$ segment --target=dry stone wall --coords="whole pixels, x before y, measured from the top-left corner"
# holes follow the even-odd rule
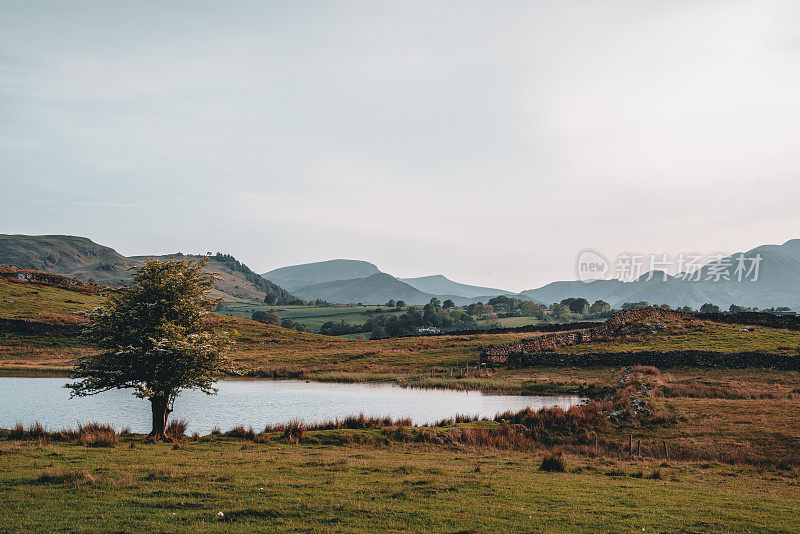
[[[486,348],[481,354],[481,363],[502,364],[508,363],[512,355],[543,352],[544,351],[555,351],[564,346],[608,339],[612,335],[616,333],[629,323],[636,323],[650,321],[657,321],[685,317],[687,313],[657,308],[643,308],[632,310],[625,310],[614,314],[605,322],[595,327],[555,333],[550,333],[535,337]]]

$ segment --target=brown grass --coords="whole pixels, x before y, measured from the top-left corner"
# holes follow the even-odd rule
[[[117,443],[118,437],[114,429],[107,425],[102,425],[95,423],[90,423],[86,425],[79,425],[79,440],[82,445],[90,447],[114,447]]]

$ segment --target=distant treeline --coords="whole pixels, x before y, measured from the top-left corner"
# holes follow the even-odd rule
[[[410,306],[405,313],[397,315],[378,315],[359,325],[340,321],[331,321],[322,325],[320,333],[328,335],[341,335],[359,333],[371,333],[372,339],[415,335],[426,330],[430,332],[455,332],[488,330],[501,327],[498,319],[513,317],[531,317],[548,322],[562,322],[605,317],[611,312],[611,306],[601,300],[590,305],[585,299],[566,299],[549,307],[538,303],[507,296],[499,296],[491,299],[485,304],[480,302],[463,307],[456,307],[452,300],[448,299],[443,302],[434,297],[426,306]],[[490,321],[482,327],[477,321]],[[388,301],[387,306],[398,304],[393,301]]]

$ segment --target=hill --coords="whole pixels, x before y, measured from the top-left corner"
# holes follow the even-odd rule
[[[217,281],[210,296],[222,299],[226,302],[237,301],[247,301],[264,302],[266,297],[271,297],[267,303],[281,305],[300,304],[301,300],[274,283],[265,279],[229,254],[218,253],[210,257],[205,270],[220,275],[221,279]],[[146,258],[152,256],[135,256],[131,258],[136,261],[142,261]],[[186,255],[179,253],[170,256],[181,257]],[[187,255],[190,257],[197,258],[204,257],[199,255]],[[159,258],[163,258],[167,256],[154,256]]]
[[[429,302],[433,295],[421,291],[395,278],[388,274],[379,272],[366,277],[344,280],[330,281],[298,288],[293,291],[302,298],[311,299],[319,298],[330,302],[345,303],[367,303],[371,304],[384,303],[392,299],[397,300],[403,300],[409,304],[423,304]]]
[[[554,282],[536,289],[526,290],[522,294],[547,303],[556,302],[569,297],[582,297],[592,302],[598,299],[605,300],[615,307],[620,307],[623,303],[644,301],[655,304],[667,304],[673,307],[688,306],[696,309],[705,303],[713,303],[726,310],[733,304],[742,306],[763,308],[785,306],[800,311],[800,286],[796,283],[800,275],[800,238],[778,245],[766,245],[757,247],[746,252],[740,252],[708,264],[692,277],[682,276],[664,276],[660,271],[651,276],[646,273],[633,282],[623,282],[619,280],[600,280],[588,283],[577,281]],[[758,263],[758,277],[742,275],[741,280],[734,274],[738,264],[743,264],[748,268]],[[714,275],[719,269],[725,269],[729,276],[720,278]]]
[[[425,293],[445,295],[452,295],[469,298],[478,297],[486,297],[486,299],[496,296],[503,295],[511,296],[515,294],[511,292],[494,288],[475,286],[456,282],[451,280],[440,274],[413,278],[400,278],[398,279]]]
[[[84,237],[60,235],[50,235],[36,236],[0,234],[0,264],[16,265],[20,268],[51,272],[107,285],[120,285],[130,278],[128,270],[136,262],[118,253],[114,249],[100,245]]]
[[[377,266],[366,261],[339,259],[285,267],[263,273],[263,277],[291,291],[296,295],[307,300],[321,299],[333,303],[347,303],[383,304],[389,300],[403,300],[409,304],[425,304],[435,297],[441,300],[451,299],[458,305],[464,305],[480,301],[485,302],[495,296],[502,294],[509,295],[514,294],[502,290],[462,284],[452,281],[441,275],[404,279],[396,278],[379,270]],[[520,298],[530,299],[524,296]]]
[[[148,257],[167,257],[150,255],[126,257],[109,247],[100,245],[85,237],[57,235],[36,236],[0,234],[0,264],[14,265],[21,268],[49,272],[99,284],[120,286],[130,281],[130,269]],[[273,304],[288,304],[297,303],[298,299],[282,288],[263,278],[230,255],[218,253],[210,258],[206,270],[217,273],[222,277],[215,286],[212,296],[227,301],[263,301],[269,294]]]
[[[262,274],[263,277],[291,291],[301,287],[328,282],[364,278],[382,272],[373,264],[365,261],[340,259],[283,267]]]

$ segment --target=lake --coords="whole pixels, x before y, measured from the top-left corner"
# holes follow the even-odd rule
[[[251,426],[258,432],[267,424],[280,424],[295,419],[310,423],[323,422],[352,415],[408,417],[416,424],[425,424],[462,414],[490,417],[507,410],[517,411],[529,406],[533,409],[554,406],[566,407],[583,402],[578,396],[518,396],[483,394],[479,392],[407,388],[389,384],[346,384],[297,381],[249,380],[223,380],[217,383],[219,394],[210,396],[196,391],[182,391],[176,400],[172,417],[188,420],[190,433],[207,434],[215,427],[225,431],[238,425]],[[38,421],[48,430],[77,427],[78,423],[94,422],[110,424],[119,430],[126,426],[136,433],[148,433],[151,427],[149,402],[132,396],[131,390],[116,390],[89,397],[69,399],[69,390],[62,388],[69,378],[0,377],[0,428],[11,428],[19,422],[27,426]]]

